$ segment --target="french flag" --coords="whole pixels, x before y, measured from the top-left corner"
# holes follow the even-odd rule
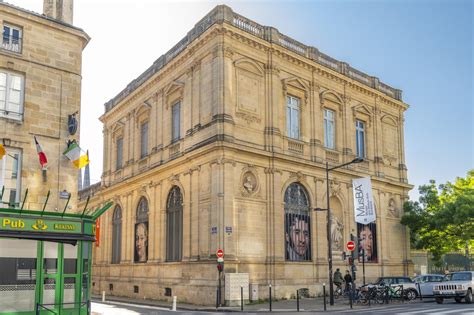
[[[39,157],[39,161],[43,169],[46,169],[47,164],[47,160],[46,156],[36,138],[35,136],[34,138],[35,142],[37,151]]]

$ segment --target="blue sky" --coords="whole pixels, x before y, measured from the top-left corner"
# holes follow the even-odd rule
[[[410,196],[417,197],[417,186],[434,179],[439,183],[466,175],[468,170],[474,168],[473,53],[473,1],[447,0],[350,1],[334,0],[328,1],[227,1],[183,2],[104,0],[75,0],[74,24],[84,29],[92,38],[83,55],[82,117],[81,146],[91,151],[91,182],[99,181],[102,168],[102,143],[96,135],[103,133],[98,117],[103,113],[103,104],[119,92],[158,58],[173,46],[207,13],[217,4],[226,3],[236,12],[261,24],[276,27],[280,32],[308,45],[314,46],[323,52],[379,79],[384,83],[403,90],[403,100],[410,105],[405,117],[405,143],[409,182],[416,185]],[[9,0],[9,2],[37,12],[42,12],[42,0]]]

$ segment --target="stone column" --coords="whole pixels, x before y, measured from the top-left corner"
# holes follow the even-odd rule
[[[222,207],[223,219],[224,239],[225,253],[228,260],[236,260],[238,255],[237,248],[238,236],[235,231],[238,220],[236,216],[238,212],[234,207],[235,191],[235,180],[237,180],[234,175],[235,161],[229,160],[224,160],[222,166]]]
[[[265,147],[267,151],[282,152],[283,147],[282,142],[282,134],[286,136],[286,113],[283,108],[285,100],[283,100],[283,87],[279,75],[280,71],[278,67],[274,62],[272,53],[268,52],[265,80],[265,87],[266,103],[264,116],[265,118]]]

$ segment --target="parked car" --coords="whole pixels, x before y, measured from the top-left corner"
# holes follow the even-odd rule
[[[435,285],[433,289],[433,294],[438,304],[442,304],[445,298],[454,298],[457,303],[459,303],[464,299],[466,303],[472,303],[473,299],[474,281],[474,271],[466,271],[464,272],[454,272],[452,273],[449,281],[444,281],[440,283]]]
[[[398,276],[390,276],[388,277],[379,277],[375,283],[373,284],[378,285],[383,285],[398,286],[403,285],[403,289],[406,299],[411,300],[415,299],[418,295],[418,290],[414,281],[408,277]]]
[[[444,281],[445,277],[445,275],[435,274],[426,274],[424,275],[420,275],[414,278],[415,283],[419,284],[419,288],[423,297],[432,297],[433,295],[433,287],[440,282]]]

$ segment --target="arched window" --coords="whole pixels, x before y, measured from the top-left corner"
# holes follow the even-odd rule
[[[181,261],[182,257],[182,239],[183,203],[183,199],[182,194],[179,187],[174,186],[171,190],[168,196],[167,203],[167,234],[166,261]]]
[[[121,207],[117,205],[114,210],[113,214],[112,223],[112,264],[116,264],[120,263],[121,257],[121,241],[122,219],[122,211]]]
[[[146,262],[148,259],[148,213],[149,211],[148,206],[148,202],[146,198],[142,197],[139,202],[136,213],[135,235],[134,258],[134,262]]]
[[[285,193],[284,199],[285,205],[285,244],[286,260],[293,261],[307,261],[311,260],[311,233],[310,208],[308,195],[304,187],[298,183],[290,184]]]

